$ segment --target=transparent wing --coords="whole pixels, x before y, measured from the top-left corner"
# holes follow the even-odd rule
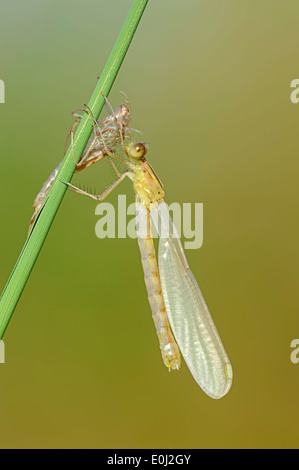
[[[184,358],[193,376],[202,389],[211,397],[217,399],[222,397],[229,391],[232,381],[232,370],[231,365],[200,289],[189,267],[179,238],[164,201],[151,212],[153,222],[160,237],[158,262],[163,295],[167,313],[172,330]]]

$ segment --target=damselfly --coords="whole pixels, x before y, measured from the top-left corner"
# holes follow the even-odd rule
[[[138,224],[137,233],[148,296],[164,362],[169,369],[180,369],[180,350],[190,371],[197,382],[207,395],[215,399],[223,397],[230,389],[233,375],[231,365],[200,289],[189,267],[179,238],[164,201],[164,192],[163,185],[146,159],[147,148],[146,144],[131,142],[125,145],[122,141],[125,157],[121,158],[115,153],[106,148],[105,153],[114,159],[120,161],[126,165],[126,169],[111,186],[102,193],[98,195],[91,194],[67,182],[70,189],[80,194],[88,196],[97,201],[102,201],[127,177],[132,181],[136,198],[136,212]],[[158,268],[151,231],[152,222],[160,236],[158,260],[159,264]],[[100,127],[97,131],[105,145]],[[96,122],[91,115],[95,127]]]
[[[107,156],[106,151],[107,148],[112,150],[123,141],[127,130],[131,120],[130,108],[128,103],[121,105],[113,111],[100,123],[97,122],[97,126],[102,126],[101,134],[101,138],[95,132],[89,140],[79,162],[76,162],[76,172],[79,172]],[[36,197],[33,204],[34,212],[29,224],[29,232],[46,198],[62,164],[62,160],[53,171],[43,185]],[[82,116],[73,111],[73,116],[77,118],[70,132],[71,138],[73,141],[73,134],[74,130]],[[106,101],[109,107],[111,107],[107,100]],[[82,109],[81,111],[86,111],[86,109]]]

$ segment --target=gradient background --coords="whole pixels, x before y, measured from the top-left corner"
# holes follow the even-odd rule
[[[204,243],[202,249],[187,251],[189,263],[200,284],[233,365],[234,381],[230,393],[221,400],[212,400],[201,391],[184,364],[179,373],[168,373],[162,363],[143,279],[140,257],[136,239],[98,240],[95,235],[95,202],[67,193],[4,338],[6,349],[6,365],[0,365],[0,448],[72,447],[95,448],[205,448],[298,447],[298,408],[299,365],[290,361],[292,339],[299,337],[298,266],[298,202],[299,106],[290,102],[291,81],[299,77],[298,44],[298,2],[273,0],[183,0],[150,1],[109,98],[115,107],[123,100],[120,91],[128,93],[133,109],[133,126],[144,132],[144,140],[150,143],[149,159],[164,184],[168,202],[204,202]],[[24,243],[34,198],[45,179],[62,157],[66,136],[73,122],[71,111],[88,101],[128,11],[130,0],[42,0],[1,0],[0,5],[0,77],[6,84],[6,103],[0,105],[1,132],[0,235],[1,256],[0,285],[2,290]],[[112,173],[98,165],[73,178],[74,182],[93,185],[101,190],[112,180]],[[129,180],[107,200],[116,203],[118,193],[127,194],[129,203],[135,198]]]

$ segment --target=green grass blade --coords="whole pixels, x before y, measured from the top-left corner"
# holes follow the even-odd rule
[[[12,315],[28,279],[56,214],[67,189],[67,186],[58,180],[70,181],[75,170],[75,165],[71,147],[69,147],[64,159],[62,166],[27,240],[0,299],[0,339],[2,338]],[[134,0],[131,8],[126,19],[100,78],[93,93],[88,105],[92,112],[97,120],[104,104],[104,99],[101,90],[107,97],[123,61],[130,44],[148,1],[149,0]],[[92,124],[87,113],[81,120],[74,137],[74,148],[77,159],[81,156],[92,131]]]

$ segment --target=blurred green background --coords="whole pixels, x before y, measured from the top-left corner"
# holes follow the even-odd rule
[[[204,202],[204,244],[200,250],[189,250],[186,255],[204,294],[233,365],[234,381],[230,393],[222,400],[212,400],[201,391],[184,364],[179,373],[168,373],[162,362],[146,293],[137,241],[130,239],[98,239],[95,235],[95,202],[67,193],[5,335],[6,364],[0,364],[0,448],[60,447],[135,448],[297,447],[299,365],[290,361],[292,339],[299,337],[298,264],[298,202],[299,106],[290,102],[291,80],[299,78],[298,55],[298,3],[290,0],[225,0],[150,1],[110,96],[115,107],[123,100],[120,90],[127,93],[132,105],[133,127],[142,130],[150,148],[148,157],[164,184],[168,202]],[[0,186],[1,232],[0,285],[3,289],[24,243],[34,198],[46,178],[62,157],[66,136],[73,122],[71,111],[88,101],[132,2],[128,0],[26,0],[1,1],[0,25],[0,78],[6,83],[6,104],[0,104],[1,182]],[[114,178],[110,170],[99,164],[74,177],[72,182],[92,185],[101,190]],[[128,180],[108,200],[116,203],[118,194],[128,194],[128,203],[134,200],[131,184]]]

